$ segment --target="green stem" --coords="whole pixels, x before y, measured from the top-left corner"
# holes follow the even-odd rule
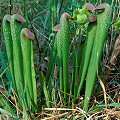
[[[48,70],[46,74],[46,80],[48,83],[50,76],[53,66],[53,64],[54,64],[57,52],[57,39],[55,38],[54,44],[51,52],[50,59],[48,66]]]
[[[27,4],[27,0],[24,0],[24,17],[26,21],[25,26],[27,29],[28,27],[28,15]]]
[[[45,96],[47,107],[50,108],[51,106],[50,101],[50,97],[51,99],[49,92],[47,88],[46,79],[42,71],[41,73],[41,78],[43,79],[42,83],[43,87],[43,91]]]

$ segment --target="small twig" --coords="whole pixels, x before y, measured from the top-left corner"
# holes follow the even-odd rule
[[[44,108],[44,110],[51,111],[75,111],[76,109],[63,108]]]
[[[42,120],[51,120],[56,118],[57,119],[62,117],[68,114],[68,112],[64,113],[61,114],[57,115],[56,115],[52,117],[41,119]]]
[[[97,112],[93,114],[88,118],[86,119],[88,120],[92,120],[92,118],[96,115],[100,113],[101,112]]]
[[[87,114],[85,111],[78,107],[76,107],[77,110],[87,118],[86,114]]]
[[[106,110],[108,107],[107,100],[105,87],[99,75],[98,76],[99,81],[100,79],[100,84],[103,90],[104,94],[104,98],[106,106]]]

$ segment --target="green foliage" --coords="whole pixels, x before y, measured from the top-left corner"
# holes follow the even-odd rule
[[[27,28],[23,28],[20,35],[21,39],[21,45],[23,58],[23,62],[24,76],[25,87],[27,99],[29,108],[31,108],[35,110],[33,111],[37,111],[37,107],[36,109],[37,103],[37,93],[36,84],[35,73],[34,69],[33,56],[33,49],[32,40],[34,40],[34,38],[35,38],[33,33],[28,29]]]
[[[64,72],[63,77],[63,82],[64,80],[63,84],[63,88],[65,93],[69,92],[68,91],[68,72],[69,58],[69,20],[68,22],[69,17],[70,17],[68,13],[63,13],[60,19],[60,34],[62,41],[62,54],[63,68],[63,74]],[[65,102],[66,104],[67,100],[67,96],[68,95],[64,94]]]
[[[0,57],[2,62],[0,64],[2,66],[1,73],[1,83],[6,89],[8,91],[6,95],[8,98],[8,100],[12,93],[16,101],[13,107],[16,113],[12,113],[10,107],[12,106],[6,99],[2,94],[0,94],[1,100],[0,106],[1,104],[4,109],[0,109],[1,114],[7,114],[9,113],[11,117],[15,118],[34,119],[35,117],[34,113],[41,112],[41,107],[56,107],[63,107],[63,108],[67,107],[74,108],[79,105],[84,107],[81,108],[86,112],[90,113],[89,109],[90,105],[95,103],[91,101],[92,93],[97,92],[96,86],[99,85],[99,81],[97,79],[97,75],[104,76],[105,72],[104,67],[105,66],[102,60],[102,57],[108,60],[111,54],[112,48],[113,47],[112,43],[119,31],[114,30],[111,25],[114,23],[114,26],[119,27],[119,22],[114,22],[119,19],[119,5],[117,1],[105,0],[106,3],[101,6],[97,6],[103,2],[99,0],[84,0],[86,1],[70,0],[66,1],[62,0],[47,1],[43,0],[19,1],[12,1],[12,5],[11,10],[12,16],[4,14],[10,13],[7,0],[0,3],[3,6],[1,11],[1,16],[3,19],[3,31],[4,39],[1,33],[1,45]],[[98,105],[92,109],[92,112],[100,110],[106,106],[104,105]],[[98,7],[91,9],[90,4],[86,4],[86,2],[90,2]],[[5,40],[6,52],[4,49],[4,43],[2,40],[6,39]],[[81,97],[84,96],[84,100],[81,104]],[[18,107],[22,112],[22,115],[18,114],[21,112],[16,108]],[[26,21],[21,17],[21,15],[25,17]],[[115,107],[120,105],[116,103],[114,106]],[[105,45],[111,46],[108,49]],[[47,60],[43,59],[46,57],[50,59]],[[5,55],[7,50],[7,59]],[[112,103],[107,105],[111,107]],[[95,15],[97,20],[94,20]],[[27,30],[28,27],[31,31]],[[8,65],[6,62],[8,59]],[[99,96],[95,96],[96,98]]]
[[[103,12],[98,14],[97,21],[97,25],[96,34],[93,47],[92,52],[91,58],[89,64],[86,80],[86,90],[84,104],[84,110],[87,111],[88,107],[89,100],[92,94],[92,93],[94,86],[96,78],[96,77],[98,74],[98,70],[102,55],[103,47],[106,40],[106,38],[108,34],[108,30],[110,26],[111,12],[110,6],[109,5],[104,3],[95,8],[97,9],[96,10],[106,9]]]
[[[88,68],[91,56],[94,42],[95,40],[96,29],[97,23],[95,22],[91,23],[89,23],[87,30],[87,37],[86,44],[84,50],[85,50],[84,57],[82,61],[83,61],[83,69],[81,74],[80,72],[81,76],[81,77],[78,90],[77,93],[77,95],[78,97],[82,88],[83,84],[84,83]]]
[[[8,58],[10,69],[11,76],[12,80],[13,88],[15,89],[16,88],[16,84],[14,76],[14,68],[13,53],[13,44],[12,39],[10,26],[11,16],[10,15],[6,15],[3,19],[3,27],[4,25],[3,30],[4,37],[6,41],[6,47]]]
[[[37,111],[37,94],[36,83],[34,67],[33,58],[33,52],[32,39],[34,39],[34,34],[33,36],[32,32],[27,29],[26,28],[22,29],[22,23],[25,22],[25,19],[19,15],[15,14],[11,17],[10,15],[6,15],[4,18],[3,23],[3,29],[4,37],[6,41],[6,48],[8,56],[9,66],[10,64],[10,70],[12,78],[12,88],[15,92],[16,93],[15,98],[17,103],[15,104],[18,106],[23,109],[23,117],[27,118],[26,112],[26,108],[27,106],[30,110]],[[20,104],[22,101],[22,105]]]
[[[86,6],[84,7],[83,8],[79,10],[77,9],[78,10],[74,10],[73,15],[74,20],[77,24],[84,25],[87,23],[88,23],[88,18],[90,17],[90,13],[87,8]]]
[[[120,21],[118,21],[114,23],[114,25],[117,29],[118,28],[120,27]]]

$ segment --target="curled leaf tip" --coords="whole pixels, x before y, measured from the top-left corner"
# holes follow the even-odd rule
[[[85,5],[90,12],[94,12],[92,11],[96,8],[95,7],[94,5],[90,3],[86,3]]]
[[[95,11],[100,10],[104,10],[109,7],[110,7],[110,5],[106,3],[104,3],[99,5],[94,9]]]
[[[11,20],[11,15],[5,15],[3,19],[5,21],[6,21],[10,22]]]
[[[94,9],[95,11],[100,10],[104,10],[105,8],[105,4],[101,4]]]
[[[27,28],[23,28],[21,32],[22,33],[28,38],[32,40],[35,38],[34,34],[28,29]]]
[[[64,12],[61,17],[62,18],[63,17],[67,17],[68,19],[72,17],[66,12]]]
[[[68,18],[69,20],[74,21],[74,19],[75,18],[72,17]]]
[[[95,15],[91,15],[89,18],[89,22],[96,22],[97,20],[97,16]]]
[[[15,13],[12,17],[19,22],[23,23],[27,21],[20,15],[16,14]]]
[[[60,26],[60,24],[59,24],[55,26],[51,29],[56,32],[57,31],[59,30]]]
[[[109,4],[105,3],[101,4],[94,9],[94,11],[99,12],[97,13],[101,13],[105,11],[108,13],[106,14],[111,14],[111,8]]]

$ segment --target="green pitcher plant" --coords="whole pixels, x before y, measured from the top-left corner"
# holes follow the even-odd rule
[[[100,5],[95,8],[96,9],[94,10],[98,12],[97,19],[97,25],[95,38],[93,47],[91,56],[88,69],[86,80],[86,82],[85,96],[83,108],[87,113],[89,101],[92,94],[93,89],[95,82],[98,72],[98,67],[99,69],[100,62],[102,55],[103,47],[107,37],[109,26],[110,28],[111,13],[111,9],[109,5],[110,4],[104,3]],[[100,11],[103,10],[102,12]]]
[[[13,89],[17,90],[16,89],[16,85],[14,73],[14,68],[13,53],[13,45],[11,33],[10,23],[11,21],[11,15],[5,15],[3,19],[3,32],[6,44],[6,48],[7,52],[8,60],[10,68],[10,70],[12,81]]]
[[[21,44],[23,59],[23,65],[24,77],[25,87],[25,91],[27,91],[27,99],[29,100],[27,100],[29,108],[33,108],[36,112],[37,108],[37,93],[36,84],[35,73],[34,69],[33,54],[33,47],[32,43],[34,39],[35,38],[33,33],[28,29],[27,28],[23,28],[21,31],[20,37],[21,39]]]
[[[3,19],[3,31],[8,59],[9,69],[11,76],[12,88],[12,92],[14,95],[15,100],[15,104],[23,113],[23,119],[29,119],[29,115],[27,110],[29,110],[33,113],[39,112],[38,104],[38,97],[39,95],[37,89],[37,82],[39,82],[41,87],[40,96],[42,96],[42,100],[39,100],[42,103],[41,108],[43,105],[48,108],[52,107],[56,107],[57,103],[61,107],[71,107],[71,104],[73,105],[72,107],[76,107],[76,103],[79,103],[79,98],[84,94],[83,110],[88,113],[90,100],[92,95],[94,86],[97,79],[98,71],[103,52],[104,44],[107,38],[108,32],[110,26],[111,14],[111,8],[109,4],[105,3],[101,4],[95,8],[95,6],[90,3],[86,3],[81,9],[77,9],[73,10],[73,18],[70,13],[65,12],[61,15],[59,24],[52,28],[52,32],[54,31],[53,41],[53,45],[51,51],[50,49],[50,54],[49,59],[47,64],[42,64],[40,59],[41,70],[39,73],[39,81],[36,81],[36,77],[34,65],[34,52],[33,43],[35,40],[35,35],[30,31],[34,31],[28,29],[28,15],[27,18],[27,24],[25,19],[21,16],[17,14],[12,15],[5,15]],[[81,37],[79,42],[77,39],[78,36],[82,36],[85,35],[85,41]],[[72,34],[71,29],[71,24],[74,30],[75,35]],[[1,99],[3,106],[7,100]],[[117,27],[119,27],[119,21],[114,24]],[[85,33],[81,33],[82,29],[84,29]],[[8,108],[5,105],[5,109],[10,109],[9,105]],[[53,77],[54,73],[57,77]],[[54,93],[54,97],[50,95]],[[71,56],[70,51],[73,51]],[[42,102],[45,100],[45,103]],[[26,26],[26,28],[22,27]],[[0,93],[0,97],[2,96]],[[82,119],[84,119],[84,115]]]
[[[26,22],[25,21],[25,20],[22,16],[15,14],[11,16],[10,15],[6,15],[3,20],[3,30],[4,36],[6,43],[6,47],[8,58],[8,59],[10,70],[12,81],[12,87],[15,93],[16,98],[16,105],[23,109],[24,113],[24,117],[26,113],[26,111],[25,113],[27,106],[30,110],[35,111],[37,111],[37,94],[36,83],[34,66],[33,55],[33,48],[32,41],[34,38],[34,36],[32,32],[26,28],[22,29],[22,23]],[[22,103],[22,104],[19,103],[23,102]]]

